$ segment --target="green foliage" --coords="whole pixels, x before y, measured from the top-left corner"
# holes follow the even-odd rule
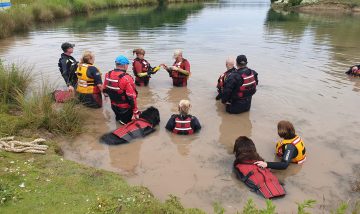
[[[5,65],[1,59],[0,60],[0,103],[5,104],[12,104],[16,102],[16,98],[17,94],[19,94],[24,95],[30,84],[32,80],[30,73],[31,73],[32,69],[28,67],[24,67],[13,64],[9,65]]]
[[[314,204],[315,206],[316,200],[311,200],[311,199],[309,200],[305,200],[305,201],[301,203],[297,203],[298,207],[298,214],[311,214],[304,209],[308,208],[313,208]]]
[[[289,0],[288,5],[293,6],[297,6],[301,4],[302,0]]]
[[[336,210],[335,212],[333,211],[330,213],[335,214],[345,214],[348,208],[348,203],[344,202],[342,202]]]
[[[244,208],[243,209],[242,214],[275,214],[276,212],[276,207],[272,202],[271,200],[266,200],[266,208],[262,209],[258,209],[255,204],[253,200],[251,199],[249,199],[246,204]]]
[[[0,181],[0,207],[6,203],[10,203],[8,202],[12,201],[16,202],[15,201],[19,200],[20,197],[16,190],[16,189],[11,186],[8,185],[1,180]]]
[[[213,204],[214,212],[216,214],[224,214],[225,212],[225,208],[223,208],[221,204],[218,202],[217,202]]]

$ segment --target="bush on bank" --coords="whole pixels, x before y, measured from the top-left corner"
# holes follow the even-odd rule
[[[0,11],[0,39],[10,36],[15,33],[28,31],[36,22],[51,22],[59,18],[64,18],[75,14],[84,13],[88,13],[94,10],[118,7],[123,7],[136,6],[162,4],[169,2],[187,2],[200,1],[198,0],[126,0],[12,0],[13,6],[9,9],[5,11]]]

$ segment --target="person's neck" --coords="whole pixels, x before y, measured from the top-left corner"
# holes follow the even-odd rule
[[[64,52],[65,55],[70,56],[71,56],[71,53]]]

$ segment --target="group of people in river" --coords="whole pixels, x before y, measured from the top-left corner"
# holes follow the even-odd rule
[[[142,112],[139,111],[137,101],[138,93],[136,86],[141,87],[149,85],[150,77],[162,68],[166,70],[172,79],[173,86],[180,87],[187,86],[187,82],[191,74],[189,61],[184,58],[181,50],[176,50],[173,57],[175,61],[171,67],[163,63],[153,68],[145,58],[145,50],[138,48],[132,52],[137,56],[132,62],[132,68],[135,79],[127,72],[130,62],[126,56],[122,55],[115,58],[115,68],[106,73],[103,82],[99,69],[94,65],[95,57],[93,53],[89,51],[84,52],[79,62],[71,56],[75,45],[67,42],[61,45],[63,51],[58,64],[60,72],[66,83],[70,93],[76,93],[80,102],[91,108],[102,108],[102,97],[109,99],[117,121],[123,126],[111,133],[105,135],[101,138],[109,144],[119,144],[128,142],[133,138],[146,136],[154,131],[154,127],[160,123],[159,111],[155,108],[151,107]],[[283,139],[276,144],[276,154],[281,158],[281,162],[265,162],[257,152],[253,142],[249,137],[241,136],[235,141],[234,150],[235,157],[234,168],[244,183],[251,175],[241,172],[239,164],[251,165],[260,169],[268,168],[277,169],[286,169],[290,163],[303,163],[306,158],[306,152],[304,142],[295,132],[294,126],[288,121],[279,121],[278,126],[278,135]],[[256,87],[258,83],[258,73],[247,67],[248,61],[246,55],[239,55],[236,59],[229,57],[226,61],[226,71],[219,77],[217,86],[218,94],[215,100],[220,100],[225,105],[226,113],[237,114],[250,110],[252,97],[256,92]],[[190,113],[191,105],[188,100],[180,100],[178,107],[178,113],[171,116],[166,125],[166,129],[176,134],[185,135],[196,133],[202,128],[198,119]]]

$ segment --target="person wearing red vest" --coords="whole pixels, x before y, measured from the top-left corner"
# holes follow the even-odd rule
[[[129,64],[129,60],[125,56],[121,55],[115,59],[116,68],[106,73],[105,78],[104,85],[103,85],[105,97],[110,97],[111,103],[111,107],[114,112],[116,116],[116,120],[120,123],[125,124],[129,122],[133,119],[138,118],[139,114],[137,103],[137,93],[133,78],[128,74],[126,73]]]
[[[223,93],[221,99],[222,99],[222,103],[226,105],[226,112],[233,114],[237,114],[248,111],[250,110],[252,97],[256,91],[256,87],[258,84],[258,73],[251,69],[247,68],[247,59],[245,55],[239,55],[236,60],[237,66],[237,70],[230,73],[225,81]]]
[[[179,114],[175,114],[171,116],[167,123],[165,128],[170,131],[171,131],[176,134],[183,135],[189,135],[193,134],[201,129],[201,126],[199,121],[196,117],[189,114],[189,113],[191,106],[189,101],[187,100],[181,100],[179,104],[178,111],[179,109]]]
[[[360,76],[360,65],[355,65],[351,67],[350,68],[347,72],[344,72],[349,75],[358,76]]]
[[[229,57],[226,61],[226,65],[227,71],[224,72],[218,79],[217,85],[218,95],[216,96],[216,100],[220,100],[223,92],[225,80],[226,80],[230,73],[236,70],[234,66],[235,63],[234,62],[235,60],[231,57]]]
[[[164,64],[162,64],[163,68],[168,72],[173,81],[173,85],[179,87],[187,86],[187,81],[191,73],[190,70],[190,64],[188,60],[183,58],[182,51],[183,50],[175,50],[173,58],[174,56],[175,61],[172,66],[167,66]]]
[[[146,86],[149,84],[150,76],[149,71],[151,72],[152,69],[150,63],[146,60],[144,58],[145,52],[144,50],[139,48],[140,49],[135,49],[133,50],[133,54],[136,54],[136,58],[134,59],[132,64],[133,66],[133,72],[135,76],[135,84],[138,86]]]

